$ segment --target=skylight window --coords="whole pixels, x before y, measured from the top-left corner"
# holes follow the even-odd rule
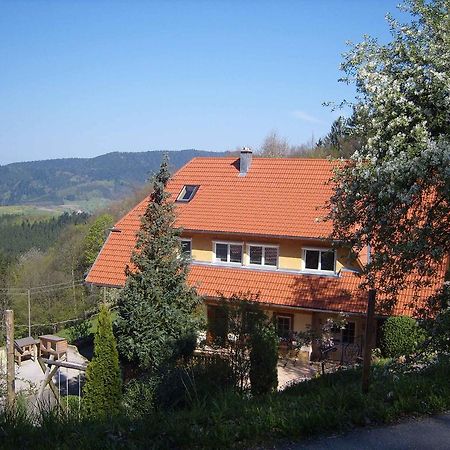
[[[178,203],[179,202],[189,202],[193,198],[199,187],[198,185],[184,185],[184,186],[177,198]]]

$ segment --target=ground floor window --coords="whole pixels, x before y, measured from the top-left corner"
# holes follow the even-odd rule
[[[347,344],[353,344],[355,341],[355,331],[356,327],[355,326],[355,322],[348,322],[345,327],[345,328],[342,329],[342,343]]]
[[[292,335],[293,327],[293,317],[292,315],[276,314],[276,324],[278,336],[283,339],[287,339],[288,338]]]
[[[222,345],[226,342],[226,340],[228,333],[228,315],[226,310],[224,307],[211,305],[207,305],[207,339],[208,343],[216,343]]]

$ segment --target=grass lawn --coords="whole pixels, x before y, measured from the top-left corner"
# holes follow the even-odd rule
[[[368,395],[362,395],[360,387],[361,370],[350,370],[327,375],[289,388],[282,392],[260,398],[244,398],[232,393],[203,402],[194,402],[192,408],[176,411],[156,411],[138,418],[121,417],[105,422],[95,422],[91,420],[65,419],[50,414],[46,416],[40,426],[33,425],[28,418],[18,415],[14,417],[0,416],[0,437],[4,448],[165,448],[169,449],[196,448],[242,448],[300,439],[316,435],[341,432],[357,426],[391,423],[407,416],[423,415],[440,412],[450,409],[450,395],[449,362],[445,362],[418,373],[402,374],[385,373],[383,366],[375,367],[371,389]]]
[[[47,219],[61,215],[65,210],[55,207],[42,207],[31,205],[12,205],[10,206],[0,206],[0,216],[5,215],[17,215],[32,221]]]

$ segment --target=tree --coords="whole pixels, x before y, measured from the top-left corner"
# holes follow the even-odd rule
[[[125,361],[142,370],[161,368],[166,364],[192,352],[195,347],[196,335],[200,321],[197,310],[200,300],[194,289],[188,286],[186,281],[189,262],[182,255],[179,238],[182,230],[175,227],[175,206],[165,189],[170,177],[167,158],[164,158],[159,171],[153,179],[153,189],[149,197],[148,205],[142,217],[135,250],[132,256],[133,267],[126,267],[127,281],[118,301],[117,337],[119,351]]]
[[[337,185],[331,200],[330,218],[334,224],[333,238],[347,244],[358,252],[370,244],[373,250],[372,262],[365,267],[366,283],[385,295],[384,307],[388,310],[395,304],[398,292],[414,278],[416,287],[426,286],[432,283],[450,247],[450,61],[449,4],[444,0],[430,2],[411,0],[402,6],[412,15],[411,23],[401,24],[389,16],[392,40],[384,46],[369,36],[353,47],[345,56],[342,68],[345,73],[344,81],[355,83],[357,94],[353,107],[354,134],[364,137],[361,150],[354,154],[350,163],[338,166],[334,179]]]
[[[105,240],[107,233],[107,229],[113,225],[113,219],[111,215],[107,214],[103,214],[98,216],[90,227],[88,232],[84,240],[84,264],[86,268],[90,266],[94,263],[97,256]]]
[[[260,395],[270,393],[276,390],[278,385],[278,373],[277,369],[279,340],[274,326],[266,320],[255,328],[251,336],[250,367],[249,375],[251,386],[251,390],[254,395]]]
[[[94,341],[94,355],[86,370],[86,383],[84,387],[84,392],[83,403],[86,412],[89,416],[97,418],[103,418],[117,415],[120,410],[122,391],[122,384],[117,347],[112,327],[112,321],[110,312],[106,306],[102,305],[99,312],[97,329]]]
[[[356,150],[360,149],[359,140],[360,140],[358,136],[352,135],[352,119],[346,118],[340,115],[332,124],[329,133],[318,141],[317,144],[316,152],[321,153],[326,149],[328,150],[328,155],[340,158],[348,158],[352,156]]]
[[[279,137],[277,131],[272,131],[267,135],[262,144],[260,152],[261,156],[268,157],[285,157],[289,155],[290,151],[290,147],[286,139]]]

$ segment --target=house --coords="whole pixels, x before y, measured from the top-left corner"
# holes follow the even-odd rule
[[[286,336],[295,331],[304,331],[309,327],[318,328],[330,317],[334,317],[342,311],[349,315],[346,330],[337,332],[342,349],[336,357],[343,357],[344,348],[357,346],[361,350],[365,324],[364,316],[367,306],[367,292],[360,290],[358,273],[365,261],[350,258],[348,249],[334,249],[328,238],[333,224],[320,218],[326,214],[324,207],[332,192],[332,187],[328,182],[332,174],[333,162],[321,159],[267,158],[253,158],[252,152],[244,148],[238,157],[216,157],[195,158],[179,170],[168,183],[168,190],[177,207],[176,225],[183,228],[182,241],[183,250],[190,255],[191,263],[188,280],[204,298],[209,322],[216,318],[218,297],[248,292],[259,295],[256,299],[267,313],[274,316],[280,334]],[[130,261],[140,223],[140,218],[146,207],[146,199],[116,223],[87,277],[86,282],[101,286],[119,288],[125,285],[125,267]],[[402,293],[393,314],[409,314],[413,312],[408,304],[413,292],[413,286]],[[432,290],[440,285],[438,281]]]

